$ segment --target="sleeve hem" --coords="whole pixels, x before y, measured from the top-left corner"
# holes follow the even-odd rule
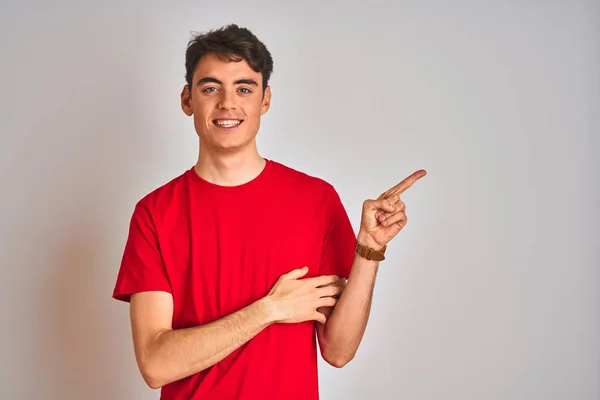
[[[146,286],[148,287],[134,288],[127,288],[115,289],[111,297],[116,300],[129,303],[132,295],[138,293],[143,292],[156,291],[160,291],[168,293],[172,295],[171,287],[159,286]]]

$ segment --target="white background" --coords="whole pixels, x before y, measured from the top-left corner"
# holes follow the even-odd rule
[[[190,119],[180,111],[179,94],[184,82],[184,51],[192,33],[234,22],[251,29],[268,46],[275,59],[272,108],[262,121],[258,144],[262,155],[327,180],[337,188],[356,228],[363,199],[374,197],[419,168],[429,173],[404,195],[410,224],[392,243],[379,273],[371,319],[358,356],[340,371],[321,363],[320,384],[323,399],[505,400],[558,399],[597,400],[600,396],[600,332],[598,254],[599,53],[598,3],[593,1],[451,2],[429,0],[390,2],[245,2],[78,2],[4,1],[0,9],[0,317],[0,399],[158,399],[159,393],[146,388],[135,366],[126,304],[110,299],[134,204],[139,198],[195,164],[198,140]]]

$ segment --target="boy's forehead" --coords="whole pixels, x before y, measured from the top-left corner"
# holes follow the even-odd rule
[[[250,77],[257,79],[261,78],[261,74],[252,69],[244,58],[240,62],[223,60],[214,54],[210,53],[203,56],[198,63],[194,75],[196,80],[205,77],[222,78],[228,80],[233,80]]]

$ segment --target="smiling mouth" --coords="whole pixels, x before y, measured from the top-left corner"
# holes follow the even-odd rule
[[[229,129],[237,127],[243,123],[244,122],[243,120],[227,119],[216,119],[218,120],[213,120],[213,123],[217,126],[221,128],[227,128]]]

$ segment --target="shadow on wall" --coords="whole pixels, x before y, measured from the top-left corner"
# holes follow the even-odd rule
[[[134,199],[138,196],[132,188],[131,171],[140,167],[130,155],[148,153],[142,137],[143,130],[136,114],[124,115],[122,102],[109,107],[102,105],[102,115],[84,109],[71,111],[78,116],[76,127],[63,129],[72,118],[69,113],[58,109],[45,128],[51,133],[58,132],[64,137],[46,139],[68,143],[68,147],[40,154],[41,164],[47,168],[30,197],[35,208],[23,223],[23,228],[27,233],[19,242],[22,267],[30,270],[27,284],[34,287],[20,313],[28,316],[21,326],[24,331],[33,330],[31,346],[35,348],[27,360],[18,362],[20,381],[11,383],[13,395],[17,392],[27,393],[26,399],[65,400],[104,400],[111,399],[158,398],[158,394],[146,387],[135,364],[127,304],[113,300],[111,296],[126,236]],[[23,388],[22,383],[30,372],[35,377],[30,387]],[[42,243],[34,251],[27,242]],[[21,209],[31,211],[24,204]],[[82,126],[90,128],[77,131]],[[13,333],[15,339],[20,333]]]
[[[102,295],[102,286],[98,284],[94,267],[100,264],[94,258],[94,247],[98,240],[93,227],[87,226],[88,230],[67,227],[61,232],[56,257],[48,261],[47,269],[50,273],[43,283],[44,289],[39,295],[39,314],[47,331],[41,338],[40,361],[46,363],[50,393],[46,393],[51,399],[115,398],[115,386],[123,386],[123,377],[111,376],[119,356],[110,342],[111,334],[115,324],[110,321],[105,305],[107,294]]]
[[[86,182],[80,181],[69,186],[74,189],[59,196],[53,195],[54,204],[80,204],[71,210],[66,207],[47,207],[49,213],[53,209],[59,210],[54,224],[46,224],[38,235],[50,238],[45,258],[37,284],[39,289],[34,295],[34,302],[36,321],[31,321],[37,328],[33,364],[40,382],[38,389],[33,389],[37,398],[66,400],[125,399],[138,398],[143,391],[148,391],[136,370],[128,318],[128,305],[110,299],[122,248],[122,231],[128,221],[118,224],[122,229],[117,233],[111,230],[107,218],[117,218],[106,211],[106,202],[92,201],[84,196],[78,201],[65,197],[85,191]],[[99,176],[99,171],[80,171],[81,176]]]

